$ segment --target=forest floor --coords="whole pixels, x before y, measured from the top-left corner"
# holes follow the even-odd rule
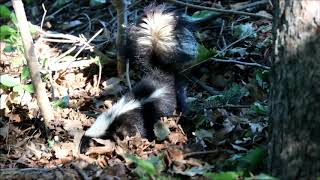
[[[43,79],[46,83],[47,93],[54,108],[55,119],[51,124],[48,142],[42,135],[41,117],[29,78],[29,72],[22,52],[23,48],[14,20],[2,18],[0,12],[0,23],[13,29],[12,34],[0,35],[0,92],[1,96],[0,107],[0,162],[1,174],[7,176],[21,174],[26,177],[40,177],[45,173],[47,178],[59,178],[69,176],[78,179],[105,177],[152,179],[162,178],[166,176],[197,179],[203,177],[219,177],[217,172],[229,172],[230,177],[250,177],[254,179],[263,172],[267,172],[265,163],[268,138],[268,114],[267,97],[269,86],[268,78],[272,45],[271,31],[272,23],[271,19],[233,14],[221,14],[188,7],[176,6],[198,22],[194,32],[199,44],[199,53],[197,61],[194,65],[186,68],[184,73],[189,82],[188,91],[188,112],[182,115],[176,115],[161,119],[166,128],[158,128],[162,140],[149,141],[138,136],[112,140],[95,139],[95,145],[89,148],[87,154],[80,154],[78,150],[79,141],[83,131],[89,127],[100,113],[105,111],[128,90],[125,79],[117,77],[115,40],[117,27],[115,10],[109,1],[105,4],[100,4],[96,1],[26,1],[25,8],[28,19],[32,25],[32,31],[38,57],[43,69]],[[213,4],[213,1],[204,1],[198,5],[212,7],[238,9],[271,17],[271,5],[267,3],[253,5],[250,0],[236,1],[223,1],[219,4]],[[135,22],[147,4],[143,1],[137,1],[129,5],[129,23]],[[129,75],[133,84],[142,77],[132,68]],[[4,0],[4,4],[13,13],[11,2]],[[43,6],[48,11],[44,14]]]

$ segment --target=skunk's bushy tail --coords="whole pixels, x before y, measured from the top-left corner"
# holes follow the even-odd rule
[[[153,67],[158,67],[170,65],[177,66],[175,67],[181,66],[181,63],[185,63],[195,59],[197,52],[197,43],[191,31],[186,28],[186,20],[175,12],[165,5],[157,5],[152,4],[146,8],[145,8],[143,16],[137,24],[129,27],[128,38],[128,45],[131,56],[131,59],[140,63],[146,63],[142,65]]]

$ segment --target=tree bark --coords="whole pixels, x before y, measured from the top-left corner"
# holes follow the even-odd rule
[[[320,176],[320,0],[274,0],[274,7],[275,7],[273,35],[274,35],[274,58],[271,73],[270,106],[270,132],[271,138],[269,150],[269,169],[271,174],[281,179],[315,179]]]

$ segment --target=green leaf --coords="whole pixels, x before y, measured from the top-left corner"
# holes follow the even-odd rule
[[[211,16],[215,14],[218,14],[212,11],[204,10],[201,11],[196,11],[191,17],[198,20],[202,19],[206,19],[206,18]]]
[[[26,64],[26,60],[23,54],[21,54],[11,59],[11,65],[14,67],[20,67],[25,64]]]
[[[250,110],[258,115],[266,116],[268,114],[269,110],[268,106],[266,105],[262,105],[261,103],[257,102],[254,103],[254,104],[250,106]]]
[[[243,173],[242,172],[238,172],[230,171],[231,172],[227,172],[213,173],[205,173],[204,176],[212,180],[235,180],[239,179],[239,177],[243,176]]]
[[[191,176],[206,174],[206,172],[210,171],[210,170],[214,167],[207,164],[203,165],[205,166],[197,166],[187,169],[183,171],[179,170],[176,170],[175,174],[176,173],[181,174],[186,176],[193,177]]]
[[[245,179],[243,180],[277,180],[277,178],[275,178],[266,174],[261,173],[261,174],[250,177],[245,177]]]
[[[54,140],[52,140],[48,139],[47,141],[49,148],[52,148],[53,147],[55,143],[54,144]]]
[[[0,5],[0,18],[5,19],[9,19],[10,17],[10,13],[11,13],[9,9],[4,5]]]
[[[242,24],[235,26],[233,35],[238,38],[242,38],[246,36],[253,38],[257,36],[256,32],[254,30],[254,26],[253,28],[252,23],[245,23],[247,24]]]
[[[69,103],[69,98],[68,96],[64,96],[63,98],[56,100],[55,100],[52,102],[52,106],[55,108],[62,107],[60,108],[64,108],[68,107]]]
[[[217,50],[213,48],[209,49],[207,49],[204,45],[198,44],[198,58],[197,56],[198,61],[203,61],[208,59],[212,57],[216,54],[217,54]]]
[[[161,141],[167,138],[167,137],[170,133],[170,131],[168,127],[160,121],[158,121],[158,122],[154,124],[154,131],[155,135],[157,138],[157,139]]]
[[[244,87],[234,83],[228,90],[223,92],[224,97],[225,99],[225,103],[230,104],[236,104],[240,103],[240,100],[244,97],[249,95],[249,91]]]
[[[154,175],[156,173],[156,169],[152,163],[146,160],[141,160],[135,157],[135,156],[130,155],[129,154],[127,158],[133,161],[137,166],[140,170],[143,170],[143,172],[148,174],[150,175]]]
[[[18,93],[19,95],[23,95],[24,91],[23,85],[18,85],[13,87],[13,91]]]
[[[263,89],[268,89],[269,87],[268,79],[269,77],[269,71],[267,70],[256,70],[255,73],[255,78],[258,85]]]
[[[0,78],[0,83],[7,87],[13,87],[19,85],[20,85],[20,83],[18,79],[17,78],[13,78],[13,77],[7,74],[3,75],[1,75]]]
[[[22,69],[21,76],[21,80],[27,80],[28,79],[30,75],[29,68],[26,66],[25,65]]]
[[[252,172],[259,168],[263,163],[265,159],[266,155],[266,150],[260,147],[257,147],[249,151],[246,155],[241,158],[240,157],[238,168],[239,170]]]
[[[14,35],[18,32],[16,30],[7,25],[3,25],[1,26],[0,27],[0,40],[4,40],[5,39],[10,38],[10,36]]]
[[[23,86],[24,90],[30,93],[34,93],[34,88],[32,84],[27,84],[29,85],[25,85]]]
[[[200,139],[204,139],[206,138],[211,139],[213,138],[213,134],[212,130],[210,131],[211,130],[200,129],[195,131],[195,136],[199,138]]]
[[[15,49],[12,44],[8,43],[6,43],[5,48],[2,50],[7,53],[14,52],[15,50]]]
[[[206,123],[207,121],[208,123],[208,119],[207,116],[200,114],[198,114],[193,120],[192,122],[194,125],[196,129],[200,127],[201,125]]]

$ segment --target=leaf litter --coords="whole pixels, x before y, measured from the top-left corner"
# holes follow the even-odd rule
[[[268,81],[265,73],[253,67],[236,64],[216,62],[210,58],[216,56],[222,59],[233,58],[239,61],[254,62],[269,66],[270,44],[268,40],[271,36],[270,28],[259,32],[257,26],[271,26],[270,20],[255,20],[250,18],[238,19],[234,17],[218,17],[195,33],[201,47],[199,51],[199,65],[188,70],[189,87],[188,94],[189,111],[185,114],[162,118],[155,128],[157,140],[150,142],[138,135],[122,139],[108,140],[96,139],[86,154],[79,154],[77,147],[81,133],[93,123],[96,117],[110,107],[127,89],[126,83],[116,75],[115,52],[114,48],[116,25],[114,20],[115,10],[110,4],[98,9],[83,2],[79,4],[74,3],[58,5],[46,1],[46,6],[53,15],[48,16],[43,28],[49,33],[77,36],[81,34],[88,39],[100,28],[104,28],[104,32],[90,43],[100,52],[105,55],[98,60],[102,65],[102,74],[99,74],[99,63],[95,60],[99,53],[89,48],[83,51],[74,59],[75,51],[69,53],[70,57],[63,54],[74,47],[78,50],[77,39],[73,43],[53,42],[44,40],[41,35],[34,34],[36,51],[44,68],[59,65],[65,67],[50,74],[44,72],[48,95],[53,103],[55,118],[51,123],[50,138],[47,143],[41,133],[41,119],[34,94],[24,91],[15,93],[12,87],[5,86],[7,82],[1,82],[0,121],[0,168],[50,168],[61,166],[69,170],[79,167],[90,177],[100,176],[126,178],[141,177],[150,170],[151,175],[174,175],[178,177],[199,177],[208,172],[231,170],[244,166],[241,159],[245,159],[251,171],[258,172],[252,166],[263,169],[264,165],[257,163],[261,151],[254,151],[258,147],[266,148],[268,123],[267,112]],[[1,40],[0,75],[18,79],[18,84],[31,84],[25,69],[25,60],[15,45],[11,52],[7,52],[10,43]],[[32,24],[40,24],[40,1],[33,5],[29,4],[25,6],[27,12],[34,11],[38,16],[29,15]],[[141,75],[132,69],[130,73],[133,84],[140,79]],[[246,38],[223,52],[226,45],[246,36]],[[83,66],[69,67],[70,62],[84,62]],[[54,14],[58,8],[65,8],[70,11]],[[144,6],[142,2],[134,8],[140,10]],[[211,15],[205,14],[202,18],[200,11],[197,11],[200,19]],[[20,80],[20,72],[24,72],[23,76]],[[248,156],[252,150],[255,155]],[[152,167],[159,167],[154,172]],[[249,159],[256,163],[251,165]]]

